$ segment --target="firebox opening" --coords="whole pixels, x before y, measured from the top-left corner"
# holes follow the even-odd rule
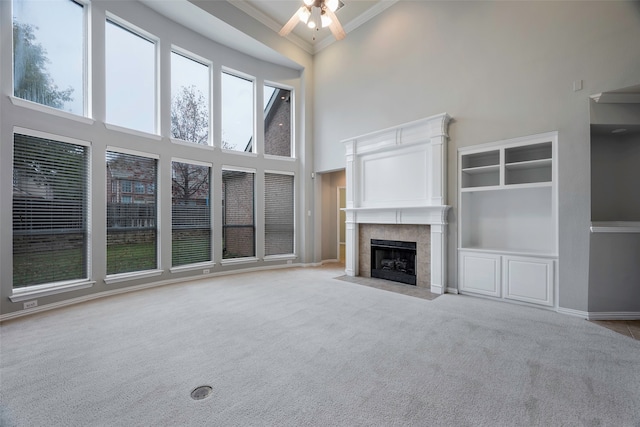
[[[389,240],[371,239],[371,277],[379,278],[394,281],[416,286],[416,242],[391,241]]]

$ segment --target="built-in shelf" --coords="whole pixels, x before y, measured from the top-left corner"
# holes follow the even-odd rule
[[[460,291],[548,306],[554,306],[555,273],[558,256],[557,195],[555,154],[557,133],[544,134],[459,149],[459,238],[458,255]]]

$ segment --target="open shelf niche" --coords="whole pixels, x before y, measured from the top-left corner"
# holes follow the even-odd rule
[[[555,305],[555,273],[557,269],[558,246],[557,211],[557,132],[543,134],[463,148],[459,149],[459,288],[461,292],[475,293],[549,306]]]

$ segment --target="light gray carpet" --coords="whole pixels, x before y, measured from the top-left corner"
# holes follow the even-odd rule
[[[105,299],[4,323],[0,328],[1,418],[6,426],[361,426],[640,426],[640,343],[584,320],[537,309],[465,296],[444,295],[430,301],[332,279],[344,273],[334,267],[249,273],[163,287]],[[192,400],[189,393],[200,384],[213,386],[213,394],[205,400]]]

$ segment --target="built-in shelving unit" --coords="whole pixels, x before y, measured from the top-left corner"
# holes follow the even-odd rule
[[[549,306],[555,306],[555,273],[557,269],[557,163],[556,158],[557,133],[553,132],[459,149],[459,287],[460,291]]]

